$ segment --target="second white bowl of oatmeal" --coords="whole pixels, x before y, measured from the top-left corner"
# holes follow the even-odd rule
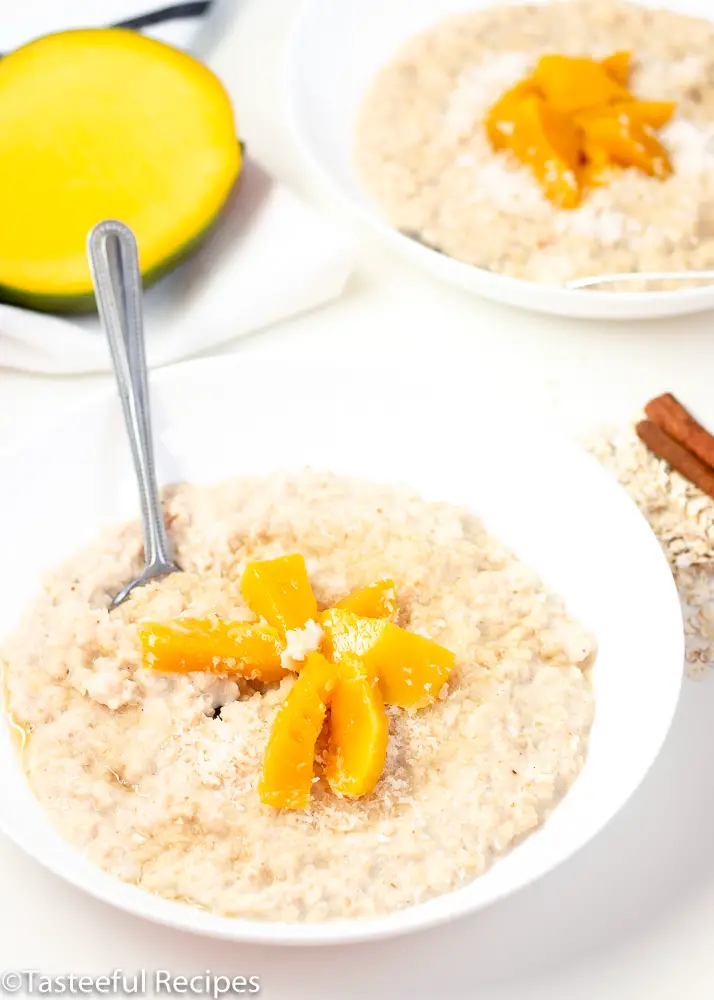
[[[568,858],[603,828],[638,787],[661,748],[678,702],[683,662],[683,630],[678,596],[664,555],[645,521],[625,493],[596,462],[516,400],[506,400],[451,373],[270,362],[235,357],[187,363],[156,373],[151,382],[160,481],[212,482],[237,474],[262,474],[275,469],[309,467],[386,482],[406,482],[425,497],[467,506],[567,601],[568,608],[595,636],[599,650],[592,677],[596,708],[587,761],[572,789],[542,827],[475,881],[457,891],[383,917],[309,924],[265,922],[221,916],[159,897],[106,875],[63,841],[49,825],[26,782],[7,726],[0,727],[0,829],[43,865],[102,900],[153,921],[220,938],[279,944],[325,944],[387,937],[434,925],[478,910],[528,884]],[[115,392],[103,391],[4,460],[0,496],[0,542],[4,570],[0,583],[0,635],[11,630],[38,587],[41,573],[93,538],[101,526],[136,516],[136,490]],[[367,884],[364,891],[378,893],[379,885]]]
[[[437,277],[484,298],[536,312],[585,319],[642,319],[689,314],[714,309],[714,285],[692,286],[668,291],[614,291],[575,290],[513,277],[457,260],[425,245],[390,226],[357,177],[353,164],[356,125],[359,107],[377,71],[392,60],[410,38],[438,24],[448,16],[495,7],[491,0],[341,0],[308,0],[292,29],[287,49],[284,82],[285,105],[292,133],[304,158],[345,209],[406,260]],[[708,0],[633,0],[641,6],[665,8],[677,13],[712,18]],[[526,0],[502,0],[500,8],[516,5]],[[633,47],[635,58],[645,50],[645,43]],[[559,6],[572,0],[550,0]],[[664,98],[664,93],[642,95]],[[549,0],[534,0],[537,7]]]

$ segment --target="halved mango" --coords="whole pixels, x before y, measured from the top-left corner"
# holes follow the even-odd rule
[[[391,622],[363,617],[341,609],[333,609],[320,615],[325,635],[323,650],[328,658],[339,664],[347,655],[361,658],[371,676],[376,676],[385,702],[409,709],[419,709],[431,704],[438,696],[453,667],[455,658],[453,653],[429,639],[400,628]]]
[[[86,250],[87,232],[102,219],[117,219],[129,225],[136,235],[142,274],[147,284],[172,267],[202,239],[217,217],[241,168],[241,155],[230,100],[220,81],[206,66],[186,52],[133,31],[117,29],[70,30],[38,39],[3,56],[0,66],[0,300],[51,311],[88,311],[94,309],[94,297]]]
[[[288,673],[281,665],[281,655],[285,643],[276,629],[251,623],[233,622],[216,619],[179,618],[163,622],[140,622],[139,635],[142,643],[144,666],[161,672],[206,672],[228,676],[240,676],[270,684]]]
[[[640,127],[611,117],[583,119],[582,126],[587,142],[594,147],[598,147],[606,152],[614,162],[626,167],[636,167],[651,176],[663,179],[671,174],[672,168],[665,149],[655,137]]]
[[[631,99],[631,95],[628,90],[614,79],[603,65],[588,58],[575,58],[555,54],[541,56],[533,75],[533,80],[543,94],[547,103],[552,109],[565,115],[571,114],[593,106]]]
[[[246,568],[241,581],[241,590],[246,603],[253,612],[270,624],[285,631],[302,628],[308,620],[317,618],[317,603],[310,584],[304,557],[298,553],[269,560],[250,562]]]
[[[347,797],[357,797],[368,794],[374,789],[384,768],[388,739],[388,721],[377,678],[370,675],[364,664],[357,658],[346,653],[339,665],[338,680],[331,697],[330,708],[330,739],[326,765],[326,776],[332,790]]]
[[[301,671],[276,716],[267,745],[259,787],[260,799],[264,804],[283,809],[302,809],[308,807],[314,774],[315,746],[325,720],[328,705],[336,683],[337,671],[320,653],[310,653]]]
[[[600,61],[602,67],[614,81],[623,86],[627,86],[630,74],[632,54],[628,51],[622,50],[614,53]]]
[[[394,582],[391,578],[385,578],[361,588],[356,589],[336,604],[336,608],[350,611],[363,617],[393,620],[396,614],[397,608],[396,592]]]

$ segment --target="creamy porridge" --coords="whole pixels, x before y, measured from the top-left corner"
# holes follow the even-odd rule
[[[593,640],[551,593],[468,513],[449,505],[427,503],[409,490],[306,472],[236,480],[209,487],[181,485],[166,492],[168,520],[182,572],[146,587],[110,614],[107,600],[140,568],[142,539],[137,523],[113,528],[51,575],[20,627],[1,649],[10,713],[29,733],[22,757],[30,785],[60,833],[104,870],[153,892],[227,915],[286,921],[312,921],[380,915],[448,891],[472,879],[544,821],[582,769],[594,707],[588,668],[594,656]],[[143,668],[137,623],[186,615],[251,620],[238,583],[248,561],[303,552],[319,607],[330,607],[349,590],[389,574],[397,583],[398,624],[454,650],[457,664],[435,704],[416,713],[390,707],[387,764],[374,792],[360,799],[339,798],[326,784],[317,758],[311,803],[304,811],[277,810],[262,804],[256,790],[271,724],[294,679],[267,686],[200,673],[166,674]],[[293,639],[292,655],[320,640],[318,634]]]
[[[621,271],[672,270],[714,267],[714,22],[612,0],[568,0],[564,2],[518,6],[502,5],[450,18],[412,41],[378,74],[364,100],[358,122],[355,157],[359,176],[392,225],[426,244],[463,261],[517,277],[555,284],[580,276]],[[608,184],[590,191],[576,210],[558,210],[547,200],[531,172],[514,158],[492,150],[483,124],[488,111],[504,90],[530,73],[541,54],[551,53],[602,58],[618,50],[630,50],[634,59],[629,86],[635,95],[676,102],[676,116],[658,134],[672,161],[673,174],[663,181],[631,169],[621,170]]]

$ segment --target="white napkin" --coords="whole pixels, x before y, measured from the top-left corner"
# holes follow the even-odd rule
[[[234,339],[329,301],[341,293],[353,263],[351,243],[248,159],[233,197],[206,243],[189,260],[145,293],[147,361],[153,368],[201,353]],[[76,374],[109,370],[110,356],[96,317],[59,317],[0,304],[0,367],[45,374]],[[25,0],[7,13],[0,12],[0,53],[44,32],[85,25],[106,25],[140,15],[169,4],[171,0]],[[195,18],[154,27],[147,32],[175,44],[191,44],[190,31],[195,35],[202,19]]]
[[[331,300],[341,293],[352,264],[352,246],[320,217],[248,159],[238,185],[220,221],[201,248],[182,265],[145,293],[145,323],[148,364],[153,368],[201,353],[228,341]],[[43,374],[69,374],[105,371],[110,368],[109,352],[96,317],[64,318],[0,304],[0,366]]]

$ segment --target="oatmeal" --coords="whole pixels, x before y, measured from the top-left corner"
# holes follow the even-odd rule
[[[714,22],[613,0],[569,0],[562,2],[523,6],[498,5],[482,11],[450,17],[432,30],[411,40],[391,63],[379,72],[366,97],[358,120],[355,161],[362,182],[395,228],[457,259],[515,277],[553,284],[588,275],[627,271],[664,271],[714,267]],[[492,150],[484,124],[489,110],[507,89],[530,74],[541,56],[553,52],[601,59],[618,50],[632,50],[634,57],[628,86],[636,97],[655,97],[676,104],[676,115],[657,133],[671,161],[673,173],[664,181],[631,168],[614,173],[606,185],[588,191],[577,209],[559,209],[547,200],[531,171],[514,157]]]
[[[640,509],[663,548],[676,582],[682,607],[686,645],[686,670],[690,678],[701,679],[714,665],[714,501],[649,451],[637,436],[633,426],[621,429],[604,429],[588,437],[583,443],[619,481]]]
[[[228,915],[289,922],[376,916],[413,904],[466,884],[545,820],[582,770],[594,708],[588,668],[594,655],[593,641],[553,594],[469,513],[443,503],[428,503],[406,489],[307,472],[169,489],[165,501],[177,559],[184,571],[140,589],[110,614],[107,601],[141,566],[141,532],[137,523],[112,528],[50,576],[22,624],[1,650],[11,713],[29,733],[22,758],[31,787],[60,833],[104,870],[149,891]],[[215,616],[234,622],[254,620],[241,595],[240,580],[250,560],[269,559],[297,551],[303,553],[320,612],[341,602],[349,592],[389,578],[382,597],[397,601],[395,624],[455,652],[455,666],[435,703],[415,713],[388,705],[389,736],[385,768],[373,792],[359,799],[340,798],[328,785],[317,758],[309,807],[296,812],[278,811],[260,802],[258,786],[271,727],[295,677],[266,684],[208,673],[163,673],[143,667],[138,623]],[[302,654],[321,638],[313,629],[292,641]]]

